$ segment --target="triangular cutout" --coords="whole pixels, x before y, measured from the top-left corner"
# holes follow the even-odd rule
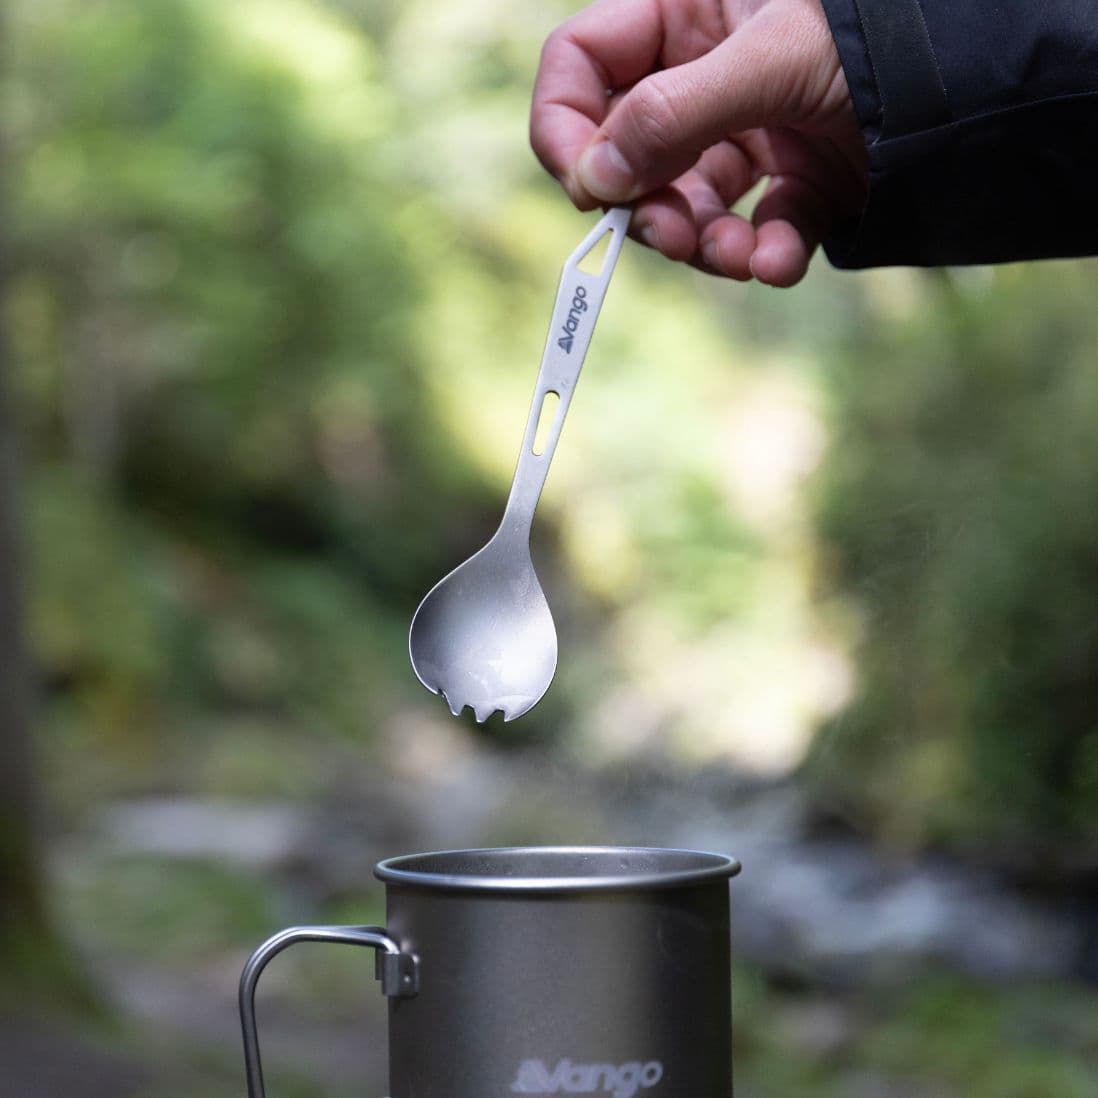
[[[613,230],[607,229],[591,246],[577,264],[578,269],[585,274],[596,277],[600,275],[608,252]]]

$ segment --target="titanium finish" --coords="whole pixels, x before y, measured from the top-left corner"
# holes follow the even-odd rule
[[[387,928],[295,928],[275,936],[257,950],[241,977],[241,1008],[250,1098],[264,1098],[254,1014],[254,993],[259,974],[270,958],[295,941],[341,941],[378,948],[383,992],[389,996],[390,1098],[510,1098],[514,1095],[594,1094],[616,1098],[732,1098],[729,879],[740,870],[735,859],[711,853],[631,847],[529,847],[426,853],[382,861],[374,872],[387,886]]]
[[[411,623],[408,650],[416,676],[432,693],[442,693],[455,716],[469,705],[479,723],[499,709],[507,722],[530,710],[549,688],[557,665],[557,639],[553,619],[530,558],[529,537],[533,518],[606,290],[625,237],[631,210],[614,207],[599,222],[565,263],[511,491],[500,527],[484,547],[438,583],[422,601]],[[543,449],[535,450],[544,401],[550,393],[560,398]],[[611,239],[597,275],[581,269],[582,262],[608,233]]]

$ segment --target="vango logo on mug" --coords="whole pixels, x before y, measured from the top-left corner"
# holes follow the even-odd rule
[[[617,1098],[632,1098],[640,1088],[652,1088],[663,1079],[664,1066],[656,1060],[647,1063],[629,1062],[616,1066],[608,1064],[573,1064],[569,1059],[560,1060],[551,1072],[542,1060],[527,1060],[522,1063],[511,1089],[514,1093],[537,1095],[565,1093],[570,1094],[588,1094],[601,1091]]]

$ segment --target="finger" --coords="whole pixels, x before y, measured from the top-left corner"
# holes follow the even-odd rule
[[[707,149],[699,159],[693,170],[693,174],[710,186],[726,209],[741,199],[762,176],[763,172],[747,146],[738,136],[735,140],[722,141]]]
[[[806,272],[811,256],[833,219],[833,207],[821,191],[806,180],[793,176],[777,176],[771,179],[766,192],[755,208],[752,219],[756,227],[757,243],[750,261],[750,271],[759,281],[778,287],[787,287],[799,282]]]
[[[757,233],[752,224],[739,215],[727,212],[709,223],[703,235],[699,235],[699,248],[694,257],[693,264],[706,272],[740,281],[749,281],[752,277],[750,262],[757,245]]]
[[[787,220],[772,220],[757,228],[755,250],[749,261],[749,271],[759,282],[779,288],[788,288],[799,282],[805,275],[815,244],[810,244]]]
[[[636,203],[631,228],[635,236],[670,259],[691,261],[696,266],[717,274],[743,280],[752,278],[748,265],[755,243],[754,227],[740,216],[729,213],[728,207],[754,185],[758,170],[740,146],[728,141],[707,150],[695,168],[667,187],[648,195]]]
[[[757,170],[741,147],[731,142],[723,142],[705,152],[695,168],[687,172],[670,186],[637,201],[631,231],[639,239],[671,259],[692,261],[696,266],[739,279],[751,278],[748,263],[755,246],[755,232],[750,223],[729,211],[728,207],[740,198],[756,181]],[[703,255],[707,242],[711,242],[710,254]]]
[[[705,266],[715,273],[741,281],[749,281],[752,276],[750,265],[751,258],[757,247],[757,232],[754,226],[740,215],[725,211],[723,214],[710,220],[705,229],[699,236],[699,254]]]
[[[732,142],[723,142],[706,151],[696,166],[675,184],[690,204],[698,234],[698,250],[694,265],[711,273],[745,281],[751,278],[749,262],[756,245],[756,232],[750,222],[728,209],[756,183],[757,169],[742,147]]]
[[[684,261],[689,259],[697,252],[698,240],[695,219],[689,202],[676,188],[668,187],[655,192],[635,204],[629,234],[673,261]]]
[[[784,50],[775,50],[775,33],[768,21],[755,18],[697,60],[652,74],[639,82],[607,116],[576,163],[575,178],[578,188],[605,202],[625,202],[681,176],[707,148],[731,133],[793,120],[797,99],[795,74],[817,62],[800,37],[792,34]]]
[[[795,176],[812,182],[836,208],[847,208],[852,202],[858,204],[863,190],[862,177],[856,168],[834,143],[807,139],[803,134],[788,128],[774,127],[738,135],[736,140],[756,166],[759,176]]]
[[[652,70],[657,63],[664,33],[657,0],[600,0],[558,28],[547,40],[543,48],[533,94],[530,122],[530,142],[542,165],[565,185],[574,201],[588,209],[598,203],[591,195],[572,184],[572,171],[579,156],[609,111],[608,91],[630,85]]]

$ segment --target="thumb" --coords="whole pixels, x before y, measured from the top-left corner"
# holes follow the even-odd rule
[[[647,193],[679,177],[695,163],[703,151],[731,133],[771,125],[795,123],[819,58],[802,36],[757,16],[698,59],[648,76],[621,98],[579,157],[573,171],[575,184],[600,202],[625,202]],[[824,45],[834,51],[829,38]]]

